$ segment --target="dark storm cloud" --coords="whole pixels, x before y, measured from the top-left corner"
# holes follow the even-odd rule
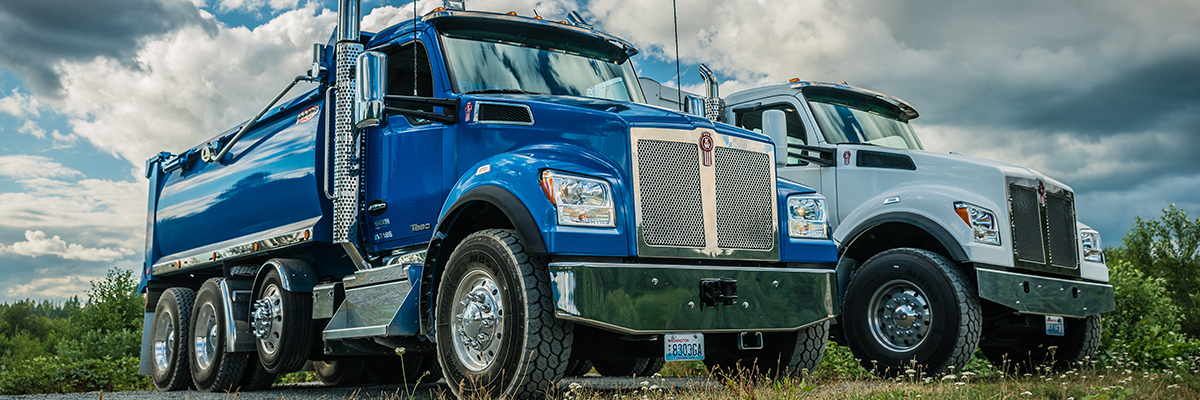
[[[164,34],[186,26],[199,24],[215,35],[216,23],[202,19],[197,8],[188,0],[2,0],[0,4],[0,41],[6,44],[0,48],[0,66],[7,66],[23,72],[31,89],[42,95],[55,95],[63,88],[55,66],[62,61],[87,61],[100,57],[110,58],[131,66],[136,66],[133,58],[145,38]]]

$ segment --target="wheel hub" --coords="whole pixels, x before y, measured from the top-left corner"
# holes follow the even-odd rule
[[[474,270],[464,276],[460,282],[454,298],[458,300],[452,307],[453,316],[452,327],[454,334],[454,346],[456,354],[465,367],[477,372],[487,368],[495,359],[499,350],[503,331],[503,303],[494,278],[483,270]]]
[[[153,344],[154,358],[155,363],[159,370],[163,371],[167,370],[172,359],[175,346],[175,339],[174,325],[171,320],[172,315],[168,313],[163,313],[163,318],[158,319],[159,328]]]
[[[893,280],[881,286],[872,297],[870,304],[870,313],[868,320],[872,333],[877,342],[890,350],[901,352],[910,351],[922,343],[927,336],[932,317],[928,298],[918,286],[906,280]]]
[[[198,366],[203,369],[208,369],[214,360],[215,356],[216,347],[219,342],[220,334],[215,310],[211,304],[205,304],[199,311],[197,322],[194,349]]]
[[[280,293],[278,287],[272,285],[267,287],[262,298],[254,302],[252,313],[252,321],[253,333],[264,350],[269,354],[273,354],[278,348],[281,336],[280,327],[282,323],[283,311]]]

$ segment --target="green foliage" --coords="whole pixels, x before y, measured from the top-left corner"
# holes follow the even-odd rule
[[[1180,326],[1183,332],[1193,337],[1200,337],[1200,288],[1200,218],[1189,220],[1185,212],[1172,205],[1165,209],[1161,217],[1146,221],[1138,217],[1123,239],[1123,247],[1106,250],[1110,263],[1127,262],[1149,278],[1162,278],[1167,294],[1181,313]]]
[[[855,359],[851,351],[848,347],[838,345],[836,342],[830,341],[827,344],[826,351],[819,365],[814,371],[814,376],[824,379],[858,379],[870,377],[870,373],[860,365],[859,361]]]
[[[1103,316],[1104,332],[1102,339],[1102,348],[1111,351],[1130,351],[1136,354],[1144,354],[1151,351],[1158,352],[1166,349],[1166,346],[1180,343],[1180,312],[1167,292],[1165,279],[1156,277],[1147,277],[1126,260],[1109,261],[1110,282],[1114,287],[1116,310]]]
[[[108,392],[134,390],[148,390],[153,387],[148,377],[137,375],[138,359],[132,357],[73,360],[50,356],[40,356],[26,362],[0,367],[0,394],[9,395],[40,393],[62,393],[95,391],[102,390]]]
[[[144,303],[142,297],[135,292],[137,283],[132,276],[132,271],[113,268],[108,271],[106,278],[91,282],[91,288],[88,292],[89,298],[80,316],[80,321],[76,326],[80,329],[86,331],[111,332],[132,330],[137,331],[142,328],[143,307]]]

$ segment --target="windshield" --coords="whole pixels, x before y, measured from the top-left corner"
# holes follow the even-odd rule
[[[443,46],[456,89],[460,93],[524,93],[583,96],[633,102],[644,103],[640,87],[631,63],[627,60],[619,64],[573,54],[494,42],[487,42],[443,36]]]
[[[892,118],[839,104],[816,101],[808,101],[818,124],[827,142],[833,144],[853,143],[858,144],[867,144],[890,148],[924,150],[909,124]]]

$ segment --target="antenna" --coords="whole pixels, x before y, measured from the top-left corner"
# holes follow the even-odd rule
[[[677,72],[676,78],[677,88],[677,101],[680,107],[681,111],[684,109],[684,104],[682,100],[682,88],[680,68],[679,50],[678,29],[676,0],[672,0],[672,6],[674,26],[675,54],[675,60]]]
[[[417,38],[418,34],[417,29],[418,11],[417,6],[418,0],[413,0],[413,9],[414,13],[413,18],[413,90],[413,96],[418,96],[418,68],[417,45],[419,44]]]

